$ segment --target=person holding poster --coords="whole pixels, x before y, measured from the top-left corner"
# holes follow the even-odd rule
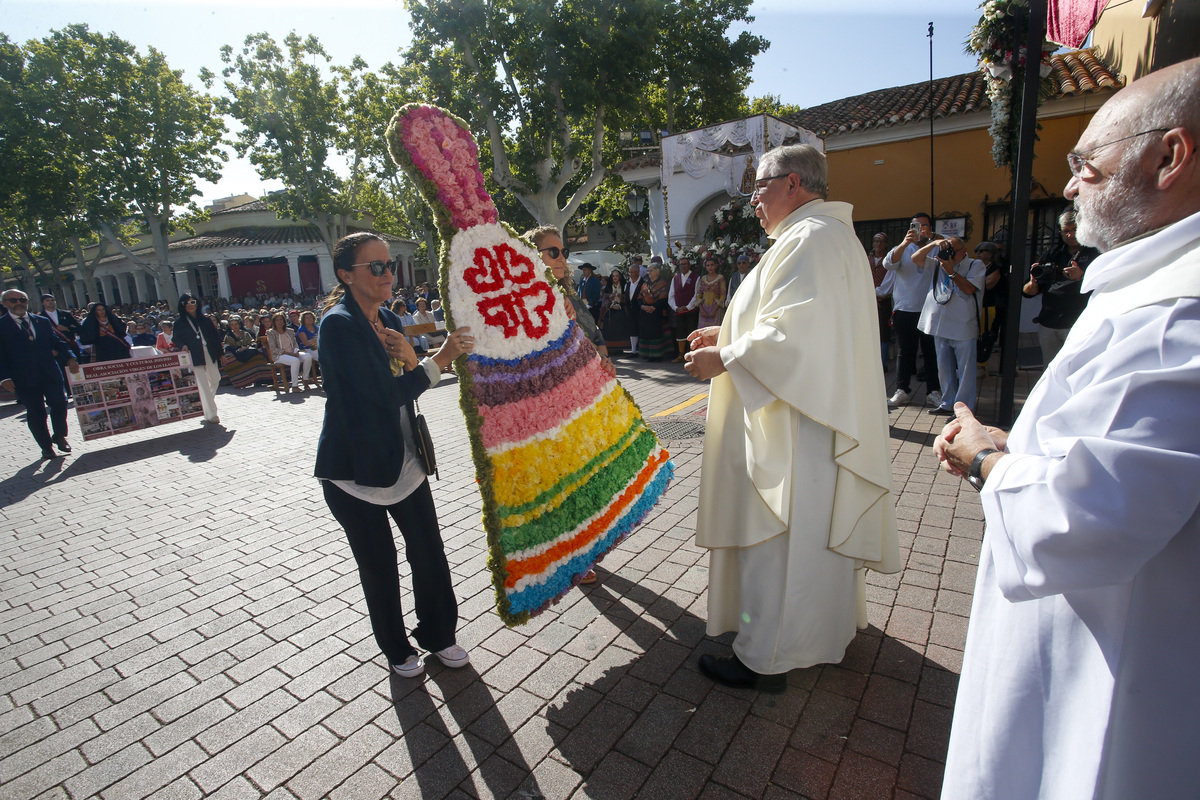
[[[222,336],[212,319],[199,313],[197,300],[188,292],[180,297],[178,308],[179,316],[172,341],[181,349],[190,352],[204,413],[201,424],[216,424],[220,423],[215,400],[215,393],[221,378],[219,363],[222,353]]]

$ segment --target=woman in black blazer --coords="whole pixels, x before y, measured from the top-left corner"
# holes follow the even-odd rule
[[[180,297],[177,309],[180,316],[174,325],[173,342],[181,349],[186,349],[191,355],[193,371],[196,375],[204,416],[200,424],[216,424],[220,422],[215,401],[215,394],[221,378],[219,362],[222,356],[223,335],[211,318],[199,312],[198,300],[189,293],[185,293]]]
[[[468,328],[457,328],[437,354],[420,361],[402,333],[400,318],[380,305],[390,300],[395,271],[385,242],[372,233],[355,233],[341,239],[334,248],[333,261],[338,284],[325,302],[321,326],[321,358],[326,401],[324,422],[318,444],[315,470],[331,512],[344,529],[357,564],[375,639],[396,675],[418,677],[425,668],[406,633],[401,609],[397,554],[388,515],[395,520],[404,538],[406,555],[412,567],[414,602],[418,623],[411,633],[416,643],[452,668],[469,664],[468,653],[456,643],[457,604],[427,477],[414,447],[411,420],[415,418],[414,399],[440,378],[441,370],[474,345]]]

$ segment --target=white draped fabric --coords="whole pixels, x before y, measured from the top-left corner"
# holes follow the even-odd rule
[[[1007,441],[1008,452],[991,471],[981,496],[988,525],[983,542],[942,793],[945,800],[1110,800],[1197,797],[1200,775],[1195,743],[1200,735],[1200,684],[1195,675],[1200,649],[1200,583],[1195,579],[1200,547],[1200,213],[1151,236],[1106,253],[1091,263],[1081,288],[1094,294],[1061,349],[1033,390]]]
[[[755,165],[766,151],[794,138],[797,143],[810,144],[823,151],[823,142],[816,134],[769,115],[757,115],[678,134],[662,137],[662,186],[668,186],[677,168],[682,168],[687,175],[695,179],[703,178],[715,170],[727,174],[726,189],[730,195],[738,196],[742,175],[752,155]],[[726,146],[741,148],[749,146],[753,152],[734,155],[722,154],[717,151]]]

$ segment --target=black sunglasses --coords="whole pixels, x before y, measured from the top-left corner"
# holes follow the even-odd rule
[[[569,248],[565,247],[560,248],[556,246],[553,246],[539,249],[539,252],[547,252],[550,259],[557,259],[560,255],[565,256],[569,255]]]
[[[365,266],[369,268],[372,275],[376,277],[382,276],[385,271],[390,272],[394,275],[396,272],[397,261],[393,260],[386,261],[374,260],[369,262],[353,264],[352,267]]]

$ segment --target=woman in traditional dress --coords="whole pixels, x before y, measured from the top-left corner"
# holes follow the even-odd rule
[[[626,293],[625,285],[622,274],[619,270],[613,269],[609,277],[607,292],[602,297],[600,326],[607,344],[609,348],[630,348],[630,323],[624,308],[624,300]]]
[[[704,259],[705,274],[699,280],[698,291],[700,295],[699,314],[699,328],[707,327],[721,324],[727,299],[727,291],[725,279],[717,271],[718,264],[716,258],[710,256]]]
[[[667,281],[661,277],[661,264],[653,260],[649,266],[647,279],[643,281],[639,299],[640,303],[638,323],[639,340],[638,349],[643,359],[652,362],[660,362],[666,356],[675,351],[676,345],[667,322],[669,285]]]
[[[327,399],[323,426],[317,448],[315,476],[321,480],[326,503],[345,533],[357,565],[375,639],[394,673],[407,679],[421,676],[425,667],[407,633],[403,617],[396,544],[388,516],[396,521],[405,541],[404,554],[411,567],[413,600],[418,623],[411,633],[417,645],[435,655],[447,667],[462,668],[470,662],[469,654],[456,643],[457,601],[424,465],[416,452],[413,425],[415,399],[436,382],[455,357],[474,348],[469,328],[457,328],[436,356],[419,360],[404,335],[399,317],[380,306],[390,298],[396,263],[390,259],[387,244],[375,234],[360,232],[344,237],[334,247],[333,262],[337,284],[326,300],[321,323],[322,366]]]
[[[98,362],[131,358],[131,346],[126,339],[127,329],[126,323],[114,313],[110,313],[107,306],[100,302],[94,302],[88,306],[88,314],[81,325],[79,339],[82,344],[91,346],[91,361]]]

